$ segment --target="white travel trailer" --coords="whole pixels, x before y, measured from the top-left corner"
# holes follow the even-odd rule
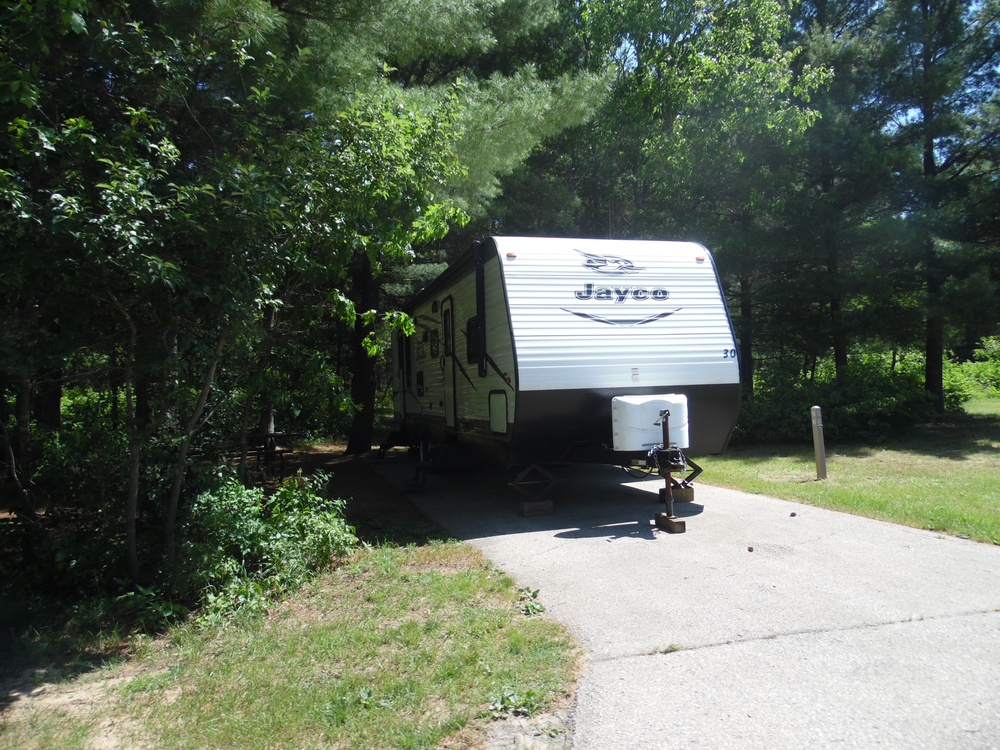
[[[722,453],[734,427],[740,404],[739,366],[733,330],[711,253],[699,244],[684,242],[508,237],[495,237],[479,243],[416,296],[405,310],[415,321],[414,335],[396,337],[393,348],[395,418],[400,426],[393,443],[455,443],[469,446],[511,467],[578,462],[626,465],[645,454],[661,433],[643,404],[653,397],[679,397],[686,407],[685,424],[670,423],[671,436],[685,434],[679,447],[694,455]],[[642,424],[624,426],[625,431],[644,430],[653,436],[637,441],[618,428],[636,413]]]

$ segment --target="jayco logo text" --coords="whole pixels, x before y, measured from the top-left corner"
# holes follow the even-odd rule
[[[613,301],[617,304],[623,303],[630,297],[637,301],[651,300],[656,301],[666,301],[670,295],[668,290],[663,288],[653,288],[625,286],[619,287],[604,287],[596,286],[592,283],[586,283],[583,289],[575,292],[575,297],[581,301],[592,300],[600,300]]]

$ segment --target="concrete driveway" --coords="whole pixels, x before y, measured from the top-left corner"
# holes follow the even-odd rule
[[[612,467],[582,466],[564,470],[551,515],[522,517],[502,471],[430,476],[421,491],[410,491],[413,468],[404,456],[391,456],[374,467],[447,531],[477,546],[496,565],[539,594],[550,615],[566,624],[590,655],[574,713],[573,747],[577,750],[656,748],[933,748],[1000,748],[1000,548],[756,495],[697,485],[694,503],[675,506],[687,522],[687,533],[668,535],[653,527],[662,479],[635,479]]]

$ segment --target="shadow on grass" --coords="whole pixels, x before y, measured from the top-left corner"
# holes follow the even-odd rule
[[[900,436],[890,442],[888,447],[931,455],[937,455],[960,460],[980,456],[1000,456],[1000,415],[972,415],[963,413],[946,415],[936,422],[917,426],[908,435]]]
[[[868,442],[851,441],[842,443],[826,439],[826,452],[852,458],[865,458],[885,449],[907,452],[919,455],[961,461],[983,458],[1000,458],[1000,415],[974,415],[962,413],[943,415],[933,422],[913,426],[887,439]],[[733,444],[727,452],[748,457],[758,456],[762,458],[788,457],[808,462],[813,461],[813,447],[811,443],[783,444]]]
[[[93,617],[100,617],[101,604],[95,601],[74,607],[67,606],[66,602],[39,596],[26,599],[22,597],[5,595],[0,601],[0,709],[0,717],[22,696],[27,694],[41,684],[67,681],[127,657],[127,640],[112,629],[88,626],[83,623]]]

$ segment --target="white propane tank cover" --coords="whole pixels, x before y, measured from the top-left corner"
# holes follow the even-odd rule
[[[620,396],[612,398],[613,447],[615,451],[629,452],[647,450],[663,442],[662,427],[659,423],[661,411],[669,410],[669,439],[682,450],[689,448],[689,425],[687,397],[683,394],[656,394],[641,396]]]

